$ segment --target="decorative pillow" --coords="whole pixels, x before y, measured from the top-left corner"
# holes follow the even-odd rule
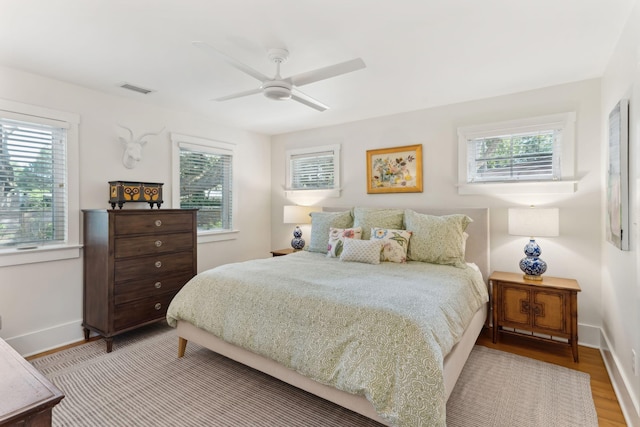
[[[345,239],[343,249],[339,259],[340,261],[355,262],[374,264],[380,264],[381,243],[376,240],[367,240]]]
[[[307,251],[316,252],[327,253],[329,233],[331,227],[338,228],[350,228],[353,224],[353,217],[350,210],[342,212],[312,212],[311,215],[312,223],[310,240]]]
[[[407,255],[409,260],[465,267],[465,250],[466,240],[464,236],[466,227],[473,221],[467,215],[459,214],[436,216],[418,213],[412,210],[406,210],[404,215],[405,227],[413,232],[409,245]]]
[[[329,238],[327,252],[328,257],[339,257],[342,253],[344,241],[346,239],[361,239],[362,229],[358,227],[356,228],[351,228],[343,229],[330,227]]]
[[[399,263],[406,263],[407,259],[407,251],[409,246],[409,242],[412,235],[412,231],[377,228],[373,228],[371,231],[371,240],[379,240],[382,244],[381,261],[387,261]]]
[[[362,238],[364,240],[370,239],[370,230],[374,228],[399,229],[403,229],[403,221],[404,211],[397,209],[391,209],[369,208],[356,207],[354,210],[354,227],[361,227],[363,231]]]

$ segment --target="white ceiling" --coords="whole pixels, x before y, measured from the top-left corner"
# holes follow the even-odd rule
[[[635,0],[230,0],[0,0],[0,65],[28,71],[101,91],[166,107],[203,114],[217,122],[266,134],[277,134],[511,93],[601,76]],[[265,55],[269,47],[286,47],[291,57],[282,67],[282,77],[361,57],[367,65],[365,69],[305,86],[302,91],[331,107],[322,113],[293,101],[272,101],[260,94],[219,103],[210,99],[258,87],[261,83],[191,45],[194,40],[202,40],[267,75],[273,75],[276,67]],[[125,82],[156,91],[145,96],[118,87]]]

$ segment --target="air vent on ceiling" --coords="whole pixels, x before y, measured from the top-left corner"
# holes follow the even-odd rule
[[[126,83],[123,84],[119,87],[126,89],[140,93],[145,94],[145,95],[149,93],[154,92],[153,90],[142,88],[141,87]]]

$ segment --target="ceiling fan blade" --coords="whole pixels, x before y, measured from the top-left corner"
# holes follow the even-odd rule
[[[292,93],[290,98],[303,104],[322,112],[330,108],[328,106],[298,91],[297,90],[298,94]]]
[[[262,89],[258,88],[238,93],[214,99],[216,101],[224,101],[228,100],[242,97],[260,93],[262,92]]]
[[[253,77],[262,82],[270,79],[269,77],[250,67],[246,65],[232,57],[218,50],[204,42],[200,41],[193,41],[192,44],[196,47],[205,51],[212,55],[224,60],[226,62],[235,68]]]
[[[365,68],[367,66],[361,58],[357,58],[352,60],[310,71],[298,74],[285,79],[296,86],[301,86],[337,76],[355,71]]]

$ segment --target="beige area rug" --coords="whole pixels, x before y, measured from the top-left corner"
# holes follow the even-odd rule
[[[33,364],[58,386],[67,395],[53,412],[53,426],[263,426],[336,427],[341,426],[376,427],[380,424],[190,343],[185,358],[177,359],[177,339],[174,330],[164,325],[155,325],[115,338],[113,353],[107,354],[102,339],[33,360]],[[598,426],[587,374],[476,345],[447,406],[448,427],[483,426]]]

